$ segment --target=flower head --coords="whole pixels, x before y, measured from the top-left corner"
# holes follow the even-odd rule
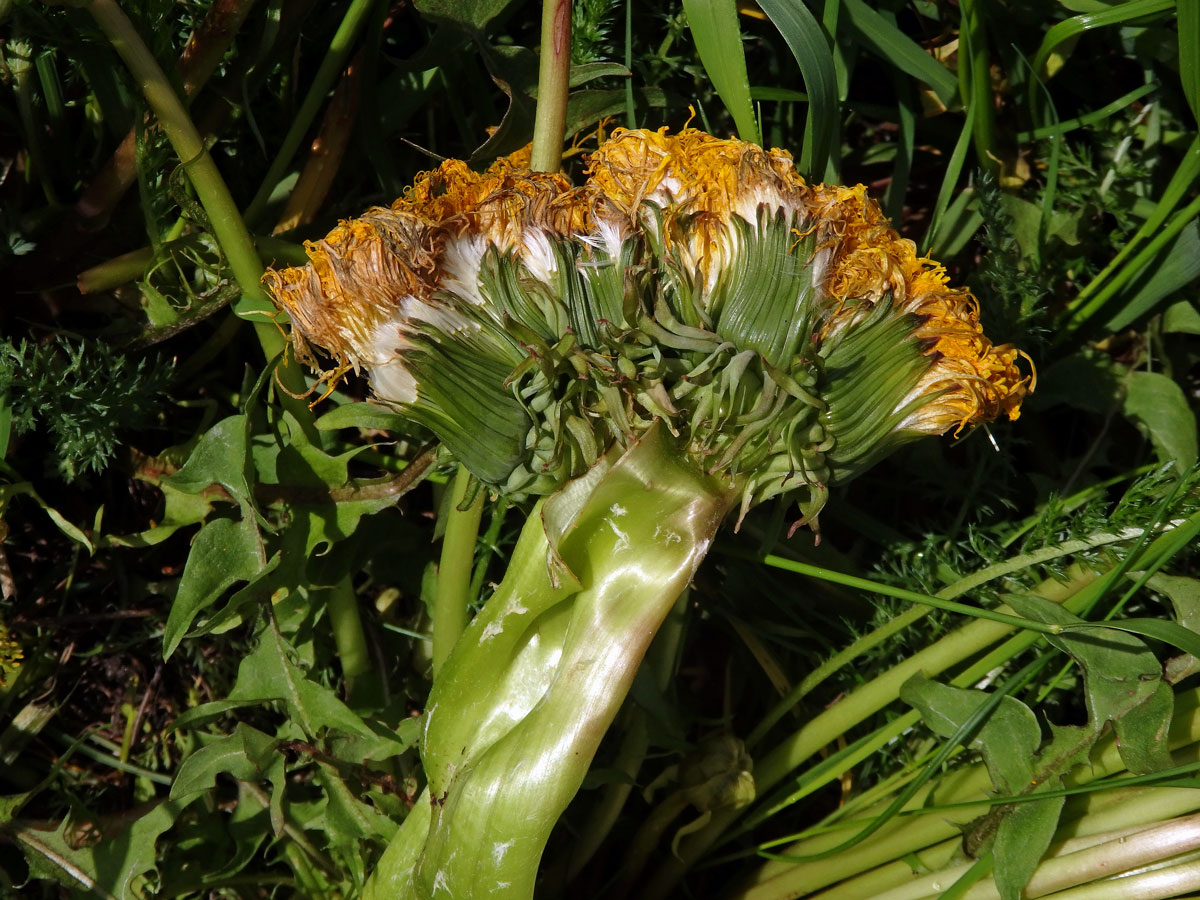
[[[806,184],[786,153],[687,129],[673,136],[665,131],[617,131],[588,159],[588,181],[576,189],[562,176],[527,172],[521,158],[507,157],[480,174],[453,160],[422,176],[390,210],[375,209],[309,244],[310,265],[268,274],[266,282],[277,303],[293,315],[297,345],[321,345],[343,365],[370,369],[376,394],[430,427],[483,480],[511,493],[546,493],[582,471],[612,444],[624,445],[661,419],[684,451],[708,471],[725,473],[743,489],[744,507],[778,493],[796,495],[806,518],[815,519],[831,483],[852,477],[904,441],[988,421],[1002,412],[1015,419],[1032,379],[1017,368],[1017,349],[991,344],[980,328],[978,305],[968,291],[948,286],[945,271],[895,232],[863,188]]]

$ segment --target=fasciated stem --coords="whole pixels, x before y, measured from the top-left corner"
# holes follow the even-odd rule
[[[535,510],[522,532],[504,580],[458,640],[435,680],[426,713],[422,749],[432,805],[429,829],[412,884],[416,898],[444,894],[522,900],[531,897],[541,855],[554,824],[579,788],[600,742],[623,701],[650,641],[688,583],[737,493],[737,486],[703,473],[662,429],[654,429],[615,460],[609,456]],[[412,866],[412,859],[397,851],[376,878],[387,881]]]

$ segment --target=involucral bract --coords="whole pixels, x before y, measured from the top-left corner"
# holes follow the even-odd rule
[[[676,134],[619,129],[589,157],[585,184],[523,169],[519,153],[478,174],[454,159],[423,175],[390,209],[376,208],[308,244],[308,266],[268,272],[264,281],[277,304],[291,315],[297,355],[310,362],[314,345],[336,360],[334,375],[351,368],[368,372],[376,397],[431,429],[449,450],[489,487],[514,496],[550,494],[616,444],[624,448],[660,420],[706,471],[737,483],[743,508],[782,493],[795,497],[807,521],[815,520],[831,484],[846,481],[905,441],[1017,415],[1033,378],[1020,370],[1016,348],[992,345],[982,331],[977,303],[967,290],[948,286],[944,269],[897,235],[862,188],[807,184],[786,153],[689,129]]]

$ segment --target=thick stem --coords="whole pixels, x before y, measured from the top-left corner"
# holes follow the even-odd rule
[[[532,171],[556,172],[560,169],[565,131],[571,52],[571,0],[543,0],[543,4],[538,93],[531,161]]]
[[[479,490],[472,503],[465,509],[459,509],[467,495],[471,477],[466,468],[460,466],[453,482],[438,573],[435,613],[433,623],[433,664],[435,679],[466,626],[469,599],[468,595],[473,568],[474,553],[483,506],[483,492]]]
[[[617,754],[611,764],[612,769],[623,774],[626,780],[608,783],[580,831],[569,860],[566,881],[575,878],[599,849],[612,830],[634,786],[649,747],[648,712],[640,706],[631,704],[627,709],[629,723]],[[660,630],[647,658],[648,673],[653,675],[660,693],[666,690],[673,672],[683,632],[682,626],[689,593],[685,590],[679,597],[671,614]]]
[[[614,462],[602,460],[595,469],[550,499],[524,529],[503,582],[457,643],[436,681],[428,706],[422,751],[433,803],[431,823],[414,882],[416,897],[451,896],[531,897],[540,858],[551,829],[579,787],[604,734],[623,701],[649,643],[692,576],[737,492],[727,483],[709,477],[687,459],[669,437],[655,429]],[[391,870],[377,876],[388,880],[412,861],[389,854]]]

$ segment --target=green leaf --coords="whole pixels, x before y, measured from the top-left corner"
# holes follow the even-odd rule
[[[1175,462],[1179,473],[1187,471],[1197,460],[1197,429],[1195,417],[1182,390],[1174,380],[1160,373],[1137,371],[1129,374],[1124,405],[1124,414],[1141,428],[1151,441],[1160,460]]]
[[[183,467],[162,481],[185,493],[198,493],[215,484],[221,485],[241,504],[249,504],[252,493],[247,478],[247,458],[249,421],[246,415],[235,415],[218,422],[202,436]]]
[[[351,790],[341,772],[329,764],[321,764],[314,780],[324,787],[328,797],[322,822],[324,831],[333,846],[356,847],[360,840],[371,841],[383,847],[394,835],[399,825],[373,805],[362,800]]]
[[[1132,773],[1146,773],[1170,769],[1174,763],[1168,748],[1168,739],[1174,705],[1174,693],[1169,685],[1159,681],[1153,693],[1143,701],[1132,706],[1121,716],[1113,721],[1121,757]]]
[[[1179,66],[1181,82],[1184,94],[1195,118],[1200,120],[1200,4],[1186,0],[1176,3],[1177,27],[1179,39]]]
[[[36,829],[24,824],[10,826],[7,834],[23,848],[29,865],[31,877],[52,879],[74,890],[84,889],[106,900],[141,900],[145,896],[138,886],[143,876],[155,868],[157,838],[171,826],[184,807],[183,803],[165,802],[156,805],[121,830],[102,834],[99,843],[80,847],[66,832],[77,824],[68,817],[53,831]]]
[[[1066,798],[1059,796],[1014,804],[1005,809],[992,845],[994,860],[994,879],[1002,900],[1023,900],[1023,891],[1046,852],[1054,836]],[[1058,790],[1061,782],[1057,778],[1040,786],[1045,790]]]
[[[533,95],[536,91],[538,64],[536,56],[529,48],[513,46],[492,46],[481,42],[477,46],[493,80],[509,98],[508,107],[499,125],[487,140],[472,153],[469,162],[475,167],[523,147],[531,140],[535,110]]]
[[[1171,601],[1178,623],[1183,627],[1200,634],[1200,580],[1188,577],[1164,575],[1160,573],[1153,576],[1146,584],[1153,590],[1165,594]]]
[[[980,751],[997,791],[1008,794],[1018,794],[1025,790],[1033,776],[1032,760],[1041,742],[1041,732],[1033,712],[1017,699],[1005,696],[970,740],[970,747]],[[989,699],[989,695],[981,691],[967,690],[945,685],[918,674],[906,681],[900,692],[901,699],[916,708],[929,728],[941,736],[952,737]]]
[[[1124,24],[1148,17],[1156,17],[1169,12],[1176,6],[1175,0],[1130,0],[1111,8],[1070,18],[1056,24],[1047,31],[1038,50],[1033,59],[1032,69],[1038,77],[1046,76],[1046,63],[1055,49],[1066,41],[1095,28]]]
[[[377,403],[363,402],[356,402],[339,405],[316,420],[316,428],[323,431],[350,428],[375,429],[384,431],[404,433],[411,430],[412,426],[410,420],[387,407]]]
[[[291,413],[284,413],[287,435],[280,435],[283,445],[273,459],[273,480],[282,485],[293,487],[318,488],[324,493],[331,489],[344,486],[348,481],[348,462],[366,447],[357,447],[340,455],[330,455],[311,443]]]
[[[214,788],[218,774],[227,774],[236,779],[257,783],[266,778],[282,787],[284,759],[278,749],[280,741],[244,723],[238,723],[233,734],[221,738],[191,754],[181,764],[171,789],[170,799],[177,800]]]
[[[953,74],[886,18],[862,0],[841,0],[841,4],[858,39],[884,60],[915,79],[930,86],[944,106],[949,106],[958,94],[958,81]]]
[[[701,61],[714,87],[732,116],[741,139],[758,144],[761,140],[750,95],[746,64],[735,0],[682,0],[688,23]]]
[[[1159,619],[1147,618],[1130,618],[1086,625],[1077,627],[1064,625],[1064,631],[1085,631],[1107,628],[1153,638],[1189,653],[1200,656],[1200,636],[1194,631],[1177,624]]]
[[[329,688],[310,679],[291,659],[294,650],[281,636],[272,619],[254,651],[241,662],[236,683],[227,700],[245,703],[272,701],[283,701],[291,719],[310,737],[316,737],[323,727],[371,738],[373,734],[360,717],[350,710]]]
[[[514,0],[415,0],[414,5],[423,16],[434,21],[452,24],[473,33],[481,33],[490,22],[512,4]]]
[[[1165,332],[1200,334],[1200,314],[1194,301],[1180,300],[1166,308],[1163,313],[1162,326]]]
[[[259,534],[253,521],[245,518],[238,520],[219,518],[206,523],[195,538],[164,629],[163,650],[164,658],[169,658],[198,614],[213,604],[235,582],[253,580],[264,568],[266,562]]]
[[[1150,274],[1123,307],[1105,326],[1109,331],[1119,331],[1153,310],[1163,300],[1176,293],[1200,277],[1200,223],[1194,220],[1184,228],[1170,245],[1159,252],[1135,279]]]
[[[625,91],[613,90],[586,90],[573,91],[568,98],[565,134],[570,135],[577,134],[592,126],[601,119],[621,114],[625,110],[626,96]],[[657,88],[640,88],[633,91],[640,107],[664,108],[667,104],[667,98],[663,91]]]
[[[611,76],[616,77],[628,78],[632,76],[631,71],[623,65],[613,62],[597,61],[580,65],[572,65],[569,76],[569,87],[574,88],[598,78]]]
[[[837,80],[829,37],[816,19],[803,3],[784,0],[761,0],[759,5],[778,30],[799,64],[810,102],[799,168],[804,176],[819,180],[823,178],[834,146],[834,135],[840,123]]]
[[[1021,891],[1032,875],[1053,837],[1065,798],[1059,797],[1002,807],[990,814],[988,825],[994,827],[995,881],[1003,900],[1020,900]],[[1025,794],[1037,783],[1034,762],[1042,735],[1035,716],[1027,706],[1011,697],[1004,696],[972,739],[970,746],[980,751],[994,786],[999,793],[1017,796]],[[955,688],[918,675],[907,681],[901,689],[901,698],[920,711],[925,722],[935,733],[948,737],[955,735],[990,698],[985,692]],[[1059,782],[1055,779],[1041,789],[1056,789]]]
[[[1119,736],[1122,758],[1132,771],[1139,773],[1167,767],[1171,764],[1164,737],[1171,715],[1170,690],[1163,695],[1162,666],[1144,642],[1135,635],[1112,628],[1098,628],[1096,623],[1088,623],[1054,603],[1032,594],[1008,595],[1005,600],[1020,614],[1041,622],[1071,626],[1091,624],[1092,628],[1066,631],[1057,636],[1046,635],[1049,642],[1072,657],[1083,671],[1085,695],[1089,714],[1089,728],[1097,735],[1106,723],[1112,720]]]

